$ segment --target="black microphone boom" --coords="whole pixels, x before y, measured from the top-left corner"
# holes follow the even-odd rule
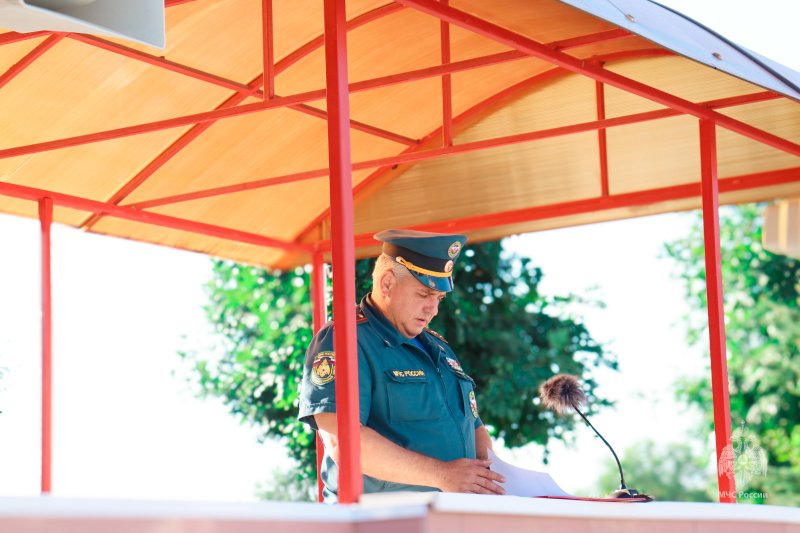
[[[622,467],[616,453],[603,436],[598,432],[578,407],[588,405],[588,400],[576,377],[565,374],[559,374],[554,376],[540,387],[540,396],[545,407],[562,414],[573,408],[611,451],[618,466],[620,477],[620,488],[609,496],[609,498],[644,498],[651,500],[649,496],[641,494],[637,491],[626,487]]]

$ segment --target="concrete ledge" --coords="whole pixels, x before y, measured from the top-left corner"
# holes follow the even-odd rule
[[[158,501],[64,498],[42,496],[26,498],[0,498],[0,521],[4,518],[109,518],[136,519],[200,519],[234,521],[261,521],[335,522],[352,523],[425,517],[429,511],[428,504],[394,504],[386,506],[344,506],[299,502],[214,502]]]
[[[508,516],[528,516],[609,519],[625,519],[665,521],[669,520],[755,522],[794,524],[800,525],[800,509],[787,507],[764,505],[672,502],[627,503],[607,502],[590,502],[506,496],[494,496],[429,492],[425,493],[389,493],[364,495],[361,499],[361,508],[427,504],[433,511],[442,513],[477,514],[500,514]]]

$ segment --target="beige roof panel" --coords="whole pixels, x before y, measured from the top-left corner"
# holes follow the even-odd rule
[[[474,240],[502,237],[512,233],[697,207],[700,187],[699,119],[651,100],[659,90],[699,106],[692,113],[704,115],[707,109],[741,122],[738,133],[716,127],[721,201],[750,201],[800,193],[800,75],[705,31],[693,22],[649,2],[629,0],[637,12],[637,24],[616,13],[605,0],[450,0],[449,5],[483,21],[479,31],[450,25],[450,66],[442,64],[442,22],[413,8],[385,1],[347,0],[348,49],[355,225],[357,237],[389,227],[416,227],[434,230],[461,228]],[[195,0],[167,6],[167,47],[162,51],[124,41],[71,34],[50,36],[48,51],[39,46],[49,37],[0,33],[0,212],[37,217],[37,198],[54,197],[56,222],[100,233],[201,252],[257,264],[287,267],[307,260],[315,247],[325,250],[330,233],[322,2],[315,0],[272,0],[274,30],[265,38],[261,0]],[[512,47],[532,39],[568,59],[590,72],[572,72]],[[594,80],[598,69],[648,86],[636,94]],[[265,43],[272,43],[275,101],[263,100]],[[519,34],[516,41],[502,43],[492,38],[493,24]],[[368,238],[358,237],[359,255],[373,251]],[[449,100],[442,86],[445,71],[452,85]],[[445,124],[452,125],[452,146],[444,139]],[[22,68],[14,67],[26,56],[34,59]]]

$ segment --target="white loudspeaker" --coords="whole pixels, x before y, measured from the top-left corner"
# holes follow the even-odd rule
[[[0,27],[21,33],[40,31],[54,31],[92,34],[116,37],[126,39],[161,49],[165,47],[165,12],[164,0],[0,0]]]

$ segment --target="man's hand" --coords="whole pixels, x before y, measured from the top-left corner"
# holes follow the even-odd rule
[[[484,494],[505,494],[505,490],[494,482],[506,482],[502,475],[487,469],[492,461],[488,459],[461,459],[445,462],[411,451],[397,445],[370,428],[361,425],[360,431],[361,441],[361,464],[363,473],[379,479],[405,484],[435,487],[445,492],[458,492]],[[332,413],[322,413],[314,415],[328,454],[338,463],[339,456],[336,415]]]
[[[457,459],[457,460],[441,463],[437,477],[440,481],[436,486],[444,492],[474,493],[481,494],[505,494],[505,490],[494,481],[505,483],[505,478],[499,474],[488,469],[492,461],[488,459]]]

